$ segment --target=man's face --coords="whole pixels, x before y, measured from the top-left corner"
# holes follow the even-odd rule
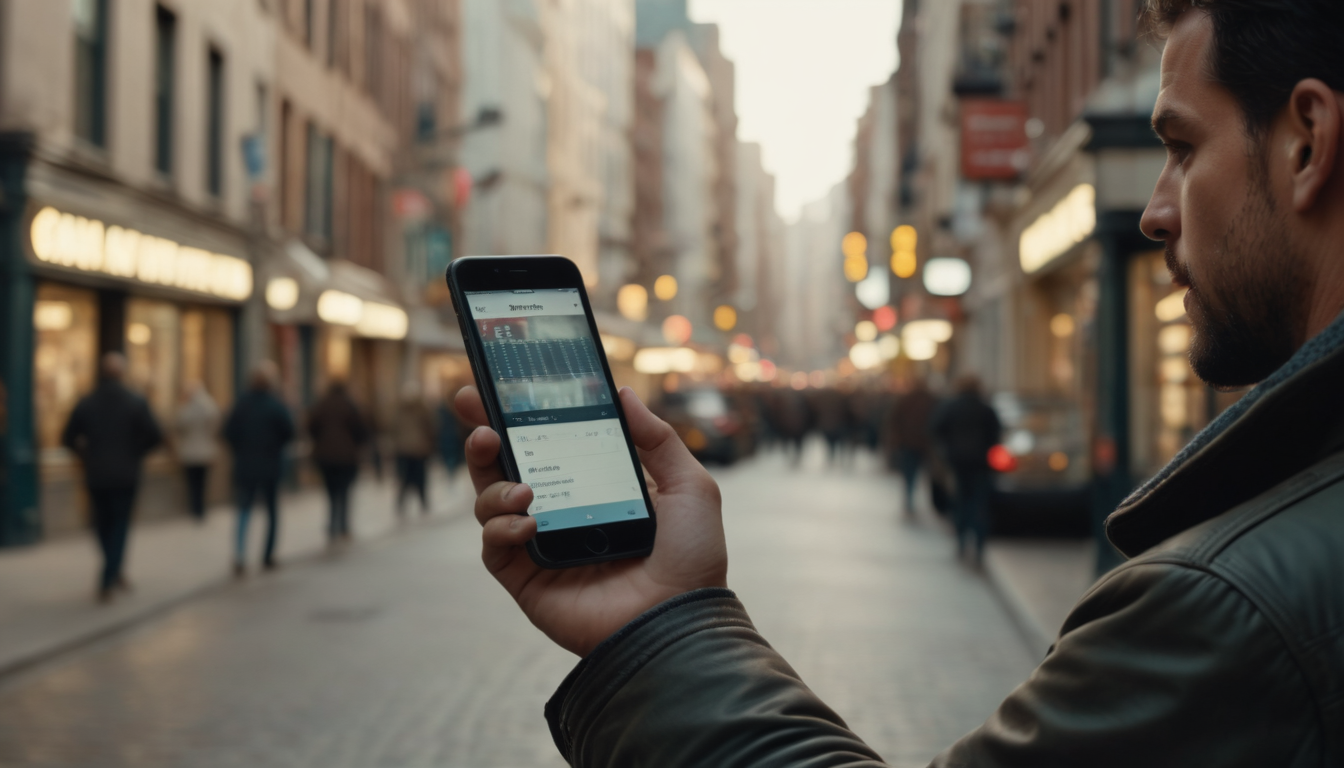
[[[1244,114],[1231,94],[1210,77],[1213,24],[1203,11],[1190,11],[1180,18],[1171,31],[1163,56],[1160,93],[1153,115],[1154,127],[1167,147],[1168,159],[1140,225],[1148,237],[1165,242],[1166,261],[1176,283],[1189,288],[1185,303],[1194,334],[1190,356],[1195,373],[1214,386],[1231,387],[1261,382],[1295,352],[1299,331],[1305,326],[1305,263],[1293,250],[1284,216],[1289,204],[1259,143],[1247,136]]]

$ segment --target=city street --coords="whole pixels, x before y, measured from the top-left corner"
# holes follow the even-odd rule
[[[542,705],[576,660],[533,629],[478,564],[478,526],[463,509],[359,543],[342,553],[303,560],[280,572],[207,591],[163,616],[0,681],[0,766],[441,766],[487,768],[562,765],[542,718]],[[981,722],[1033,666],[1034,656],[984,578],[954,562],[950,536],[931,515],[903,523],[896,500],[899,483],[866,454],[848,468],[827,468],[818,442],[797,469],[773,452],[716,472],[723,488],[731,559],[730,580],[763,632],[815,690],[894,766],[922,766],[940,749]]]

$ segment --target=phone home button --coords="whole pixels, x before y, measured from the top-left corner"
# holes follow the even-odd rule
[[[585,540],[585,544],[589,550],[595,554],[603,554],[607,552],[609,548],[609,543],[607,535],[601,529],[595,529],[590,531]]]

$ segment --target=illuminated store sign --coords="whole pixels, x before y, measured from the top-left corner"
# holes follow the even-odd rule
[[[1034,273],[1087,238],[1096,227],[1095,190],[1091,184],[1080,184],[1049,211],[1041,216],[1022,232],[1020,243],[1020,264],[1025,273]]]
[[[83,271],[201,293],[232,301],[244,301],[252,293],[253,281],[251,265],[245,260],[179,244],[171,240],[147,235],[132,229],[106,225],[100,221],[60,212],[51,207],[43,207],[33,219],[30,234],[34,255],[42,262]]]
[[[371,301],[366,301],[354,295],[337,290],[326,290],[318,297],[317,312],[320,319],[332,325],[351,326],[359,336],[399,340],[407,335],[409,324],[408,316],[401,308]]]

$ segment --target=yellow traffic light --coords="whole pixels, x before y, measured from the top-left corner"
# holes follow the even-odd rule
[[[866,256],[867,242],[866,238],[862,233],[856,232],[849,232],[842,240],[841,248],[844,255],[847,259],[851,259]]]
[[[913,226],[909,225],[901,225],[894,230],[891,236],[891,246],[894,251],[915,250],[917,245],[917,232]]]
[[[654,284],[654,292],[657,298],[664,301],[668,301],[672,299],[677,295],[678,289],[678,283],[675,277],[668,275],[664,275],[657,278]]]
[[[730,331],[736,326],[738,317],[735,309],[728,305],[721,305],[715,309],[713,317],[714,324],[721,331]]]
[[[862,281],[867,275],[869,266],[866,257],[862,255],[856,256],[847,256],[844,262],[844,273],[847,280],[856,283]]]
[[[893,273],[900,278],[908,278],[913,276],[917,270],[917,260],[914,251],[901,250],[894,253],[891,259],[891,268]]]

